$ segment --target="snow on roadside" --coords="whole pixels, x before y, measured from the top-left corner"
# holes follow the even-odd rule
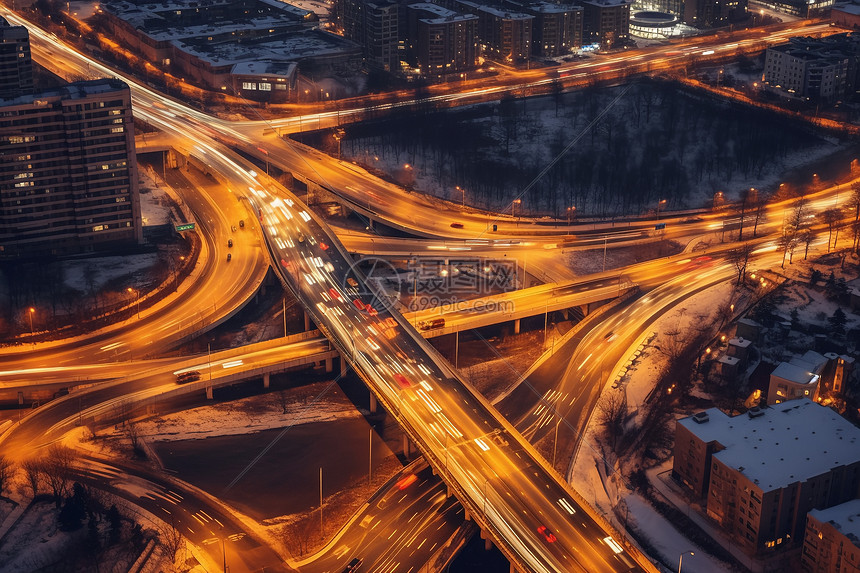
[[[263,396],[255,396],[234,401],[204,406],[161,416],[140,422],[137,426],[140,437],[154,441],[173,441],[252,433],[289,426],[357,417],[362,414],[339,392],[332,394],[326,392],[328,384],[314,384],[303,388],[302,396],[292,392],[285,397],[287,413],[283,413],[278,392]]]

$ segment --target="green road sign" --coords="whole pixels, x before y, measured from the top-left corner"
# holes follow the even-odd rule
[[[194,230],[195,228],[195,223],[190,223],[186,224],[178,225],[175,227],[177,231],[182,232],[180,231]]]

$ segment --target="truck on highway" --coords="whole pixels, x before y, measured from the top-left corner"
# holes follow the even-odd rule
[[[421,321],[417,323],[418,328],[423,331],[444,327],[445,323],[445,319],[440,317],[441,318],[437,318]]]

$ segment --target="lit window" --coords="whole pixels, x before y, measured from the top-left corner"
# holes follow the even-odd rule
[[[249,90],[255,90],[258,88],[257,87],[256,83],[252,82],[243,82],[242,85],[242,89]]]
[[[124,127],[120,126],[121,127],[114,127],[110,129],[111,133],[123,133],[124,131]]]
[[[264,91],[271,91],[272,87],[271,88],[271,83],[265,83],[261,82],[259,85],[259,90]]]

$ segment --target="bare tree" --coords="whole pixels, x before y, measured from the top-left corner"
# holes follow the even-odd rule
[[[728,252],[728,257],[735,265],[738,273],[737,284],[740,285],[744,281],[749,258],[753,250],[753,245],[746,243]]]
[[[47,454],[41,463],[41,470],[47,485],[53,494],[56,505],[59,508],[64,498],[68,495],[71,478],[71,472],[74,460],[74,453],[72,449],[61,445],[54,445],[48,450]]]
[[[815,233],[810,229],[804,229],[799,235],[798,239],[804,246],[804,260],[807,260],[808,255],[808,251],[815,238]]]
[[[181,551],[185,548],[185,541],[183,536],[179,530],[174,519],[171,519],[170,522],[164,522],[162,526],[158,528],[158,537],[159,543],[164,549],[171,560],[171,564],[174,564]]]
[[[0,495],[9,488],[10,483],[16,472],[15,466],[11,459],[4,456],[0,455]]]
[[[829,234],[827,248],[827,252],[830,252],[831,244],[833,241],[833,237],[834,229],[842,217],[840,210],[835,208],[830,208],[820,213],[821,220],[828,226]],[[835,242],[834,247],[835,249]]]
[[[24,472],[25,479],[23,488],[25,493],[29,493],[30,496],[35,498],[40,492],[44,481],[43,477],[41,464],[39,460],[32,458],[21,463],[21,467]]]
[[[611,446],[614,450],[618,439],[623,433],[623,424],[627,411],[626,395],[622,392],[613,392],[604,393],[596,405],[597,411],[597,422],[606,429],[608,435],[611,441]]]

